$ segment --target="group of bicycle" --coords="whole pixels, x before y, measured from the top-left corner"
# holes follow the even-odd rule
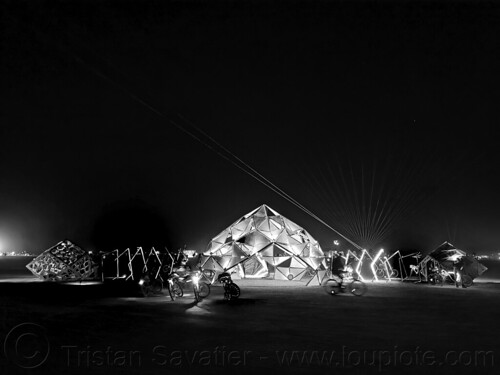
[[[207,279],[205,274],[199,269],[192,271],[191,267],[187,264],[187,258],[181,258],[180,262],[174,262],[157,270],[153,269],[143,275],[139,281],[139,286],[144,297],[161,294],[165,286],[172,301],[184,296],[186,289],[192,289],[194,297],[196,302],[200,302],[209,295],[211,290],[209,282],[203,281],[203,279]],[[224,300],[232,300],[238,298],[241,292],[239,286],[233,282],[231,276],[228,272],[224,272],[218,275],[217,280],[222,284],[224,292]]]
[[[182,297],[188,289],[192,290],[195,301],[200,302],[211,293],[212,274],[208,275],[199,268],[193,271],[191,267],[187,264],[187,259],[182,257],[178,261],[165,265],[158,269],[152,268],[141,277],[139,284],[142,294],[145,297],[162,294],[163,290],[166,288],[172,301]],[[366,285],[359,277],[350,264],[345,264],[343,258],[338,254],[334,254],[328,273],[328,279],[322,285],[328,294],[335,295],[342,293],[349,292],[357,296],[364,295],[367,289]],[[236,299],[240,296],[241,292],[239,286],[233,282],[230,272],[222,272],[217,276],[217,281],[222,284],[224,292],[224,300],[228,301]]]

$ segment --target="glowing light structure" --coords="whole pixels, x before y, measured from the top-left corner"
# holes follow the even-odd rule
[[[239,219],[211,240],[206,251],[202,254],[200,266],[205,270],[213,270],[215,274],[232,270],[239,270],[241,278],[269,278],[281,280],[300,280],[309,283],[320,284],[325,277],[327,270],[324,254],[318,242],[303,228],[276,212],[266,205],[262,205]]]
[[[367,254],[367,252],[365,248],[364,250],[363,248],[362,253],[358,261],[358,263],[355,270],[359,277],[361,281],[365,281],[361,273],[361,269],[363,262],[363,260]]]
[[[383,253],[385,251],[382,249],[381,248],[375,257],[374,257],[372,262],[370,265],[374,278],[374,280],[379,281],[375,267],[377,263],[377,262]]]
[[[119,279],[130,280],[139,280],[141,276],[147,273],[151,273],[151,276],[156,280],[162,271],[167,273],[170,271],[175,259],[168,251],[161,253],[153,247],[148,251],[138,246],[134,251],[129,248],[123,250],[115,250],[102,255],[103,267],[103,278],[114,280]]]
[[[97,277],[97,268],[88,252],[79,247],[68,240],[64,240],[51,247],[30,262],[25,266],[36,276],[45,280],[55,280],[59,281],[92,279]]]

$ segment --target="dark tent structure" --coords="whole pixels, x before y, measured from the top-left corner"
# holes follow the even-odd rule
[[[429,277],[429,270],[436,267],[449,273],[453,273],[455,265],[458,263],[460,266],[462,275],[468,276],[473,280],[483,274],[488,269],[473,256],[468,254],[464,251],[457,248],[449,242],[446,241],[429,253],[418,265],[419,271],[419,275],[424,281],[428,281]]]

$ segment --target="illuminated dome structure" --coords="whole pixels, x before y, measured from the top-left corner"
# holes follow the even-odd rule
[[[263,205],[239,219],[211,240],[206,251],[201,255],[201,267],[205,270],[211,270],[215,273],[237,271],[241,278],[267,278],[281,280],[300,280],[319,284],[326,274],[325,256],[318,242],[303,228],[276,212],[266,205]]]

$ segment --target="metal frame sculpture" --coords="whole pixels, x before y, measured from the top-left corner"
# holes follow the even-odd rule
[[[90,254],[78,246],[67,240],[63,240],[45,251],[25,266],[36,276],[44,280],[55,281],[82,280],[97,278],[98,265],[94,263]]]
[[[113,280],[121,279],[128,280],[134,280],[138,279],[148,272],[154,272],[153,276],[156,280],[162,271],[168,272],[175,260],[171,253],[167,250],[164,252],[160,252],[153,247],[147,252],[141,247],[137,247],[135,251],[131,251],[130,248],[123,250],[115,250],[102,254],[101,258],[103,263],[102,280],[108,279]],[[109,274],[104,266],[108,261],[113,267],[108,268],[117,270],[113,274]],[[169,258],[168,262],[164,261]],[[162,269],[166,266],[166,270]]]
[[[414,252],[409,254],[403,255],[400,254],[399,262],[399,266],[401,279],[402,281],[406,281],[411,280],[412,275],[413,273],[417,277],[421,278],[419,271],[419,265],[418,267],[419,261],[418,261],[422,256],[423,255],[419,252]],[[409,257],[413,257],[416,261],[416,264],[409,265],[410,269],[410,273],[408,274],[407,270],[404,263],[404,259]]]

